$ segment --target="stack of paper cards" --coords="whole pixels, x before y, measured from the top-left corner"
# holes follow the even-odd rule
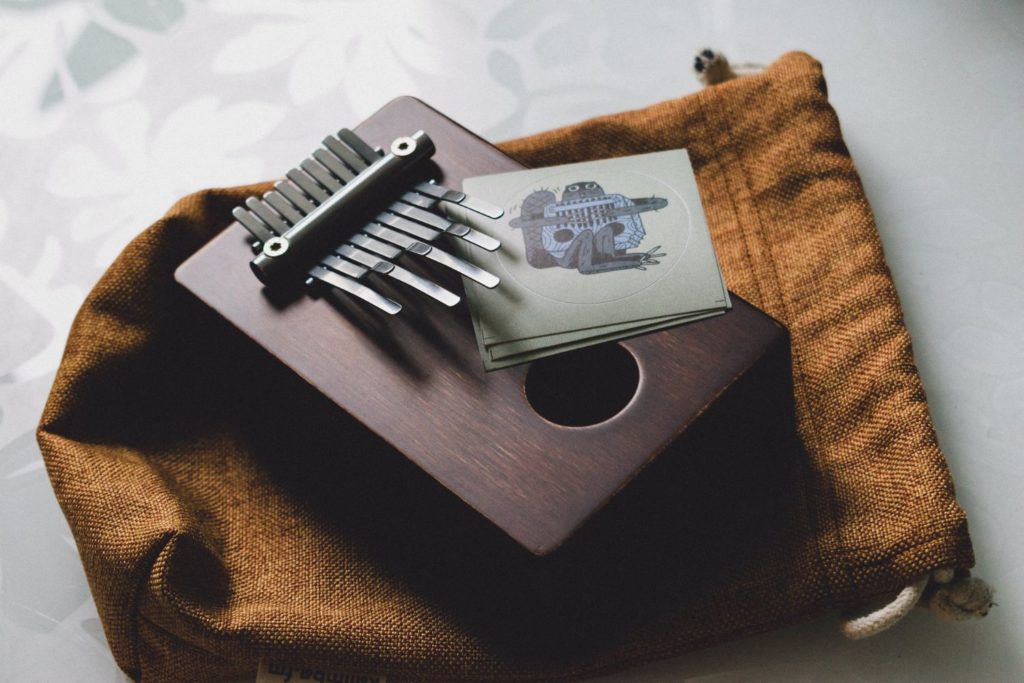
[[[464,181],[464,192],[505,208],[502,218],[491,219],[453,207],[452,218],[501,240],[502,248],[493,253],[462,249],[462,256],[503,278],[494,290],[466,281],[468,300],[485,369],[494,370],[594,344],[640,334],[724,313],[731,305],[709,235],[689,157],[684,149],[471,178]]]

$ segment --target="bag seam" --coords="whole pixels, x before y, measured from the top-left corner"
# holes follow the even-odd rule
[[[729,204],[736,224],[743,239],[744,253],[758,294],[762,294],[764,288],[761,275],[755,267],[750,247],[750,234],[744,223],[740,220],[738,205],[734,196],[728,192]],[[816,527],[821,528],[819,517],[814,511],[810,503],[811,497],[807,494],[811,487],[806,471],[808,464],[804,462],[799,469],[804,497],[803,503],[805,511]],[[818,568],[828,594],[834,598],[836,591],[831,575],[825,565],[823,550],[817,537],[814,544]],[[714,139],[707,135],[704,136],[716,153],[710,157],[724,180],[728,177],[724,164],[718,153],[725,151],[716,145]],[[828,502],[828,516],[831,520],[832,532],[837,539],[841,539],[838,530],[838,521],[830,498]],[[703,97],[696,100],[706,134],[710,128],[710,124]],[[802,380],[806,377],[791,344],[790,353],[793,372]],[[738,169],[749,192],[750,186],[746,171],[736,154],[732,154],[731,165]],[[731,145],[735,144],[735,137],[727,122],[727,117],[722,117],[722,122],[719,127]],[[811,427],[812,441],[816,446],[820,443],[817,424],[808,412],[807,421]],[[806,406],[806,399],[798,381],[794,381],[794,394],[798,396],[798,401]],[[791,320],[790,307],[781,293],[777,294],[787,318]],[[759,230],[763,222],[754,202],[750,202]],[[826,483],[831,495],[834,489],[830,476]],[[775,267],[773,257],[771,266]],[[843,547],[841,540],[837,545]]]

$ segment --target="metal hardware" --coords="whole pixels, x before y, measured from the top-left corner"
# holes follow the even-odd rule
[[[445,202],[494,218],[502,216],[502,209],[430,181],[408,181],[434,152],[433,141],[422,131],[395,139],[386,151],[375,149],[347,128],[324,138],[321,146],[260,197],[249,197],[232,214],[252,235],[257,254],[250,264],[255,275],[268,286],[304,276],[307,285],[323,284],[351,295],[390,315],[400,312],[402,305],[374,289],[372,275],[393,279],[449,307],[461,301],[459,295],[395,262],[408,253],[431,260],[488,287],[495,287],[500,278],[439,248],[433,243],[445,233],[492,252],[501,244],[490,236],[438,213]]]

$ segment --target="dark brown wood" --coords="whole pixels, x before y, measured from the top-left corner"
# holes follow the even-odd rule
[[[731,312],[712,319],[619,342],[634,357],[639,368],[639,388],[623,410],[604,422],[586,427],[563,427],[538,416],[526,398],[524,385],[529,366],[484,373],[465,305],[449,309],[424,299],[404,298],[399,290],[389,294],[406,305],[398,317],[378,316],[361,303],[341,297],[329,300],[300,296],[283,303],[266,295],[248,267],[251,255],[245,230],[235,223],[178,268],[177,280],[345,410],[536,555],[550,553],[681,435],[715,401],[742,378],[766,363],[781,367],[788,362],[788,339],[782,326],[736,296]],[[460,187],[463,178],[522,168],[498,150],[416,99],[405,97],[390,102],[356,129],[370,143],[386,147],[394,138],[423,128],[437,146],[438,179],[447,186]],[[761,412],[778,407],[778,386],[754,393],[748,409]]]

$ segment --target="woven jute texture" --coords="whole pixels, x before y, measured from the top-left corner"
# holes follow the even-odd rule
[[[592,674],[766,629],[886,593],[939,566],[966,568],[974,563],[966,525],[935,437],[897,298],[865,196],[827,97],[820,65],[806,54],[787,54],[761,74],[735,80],[684,98],[506,143],[501,148],[529,167],[685,147],[693,160],[710,227],[729,288],[784,323],[791,332],[796,419],[806,453],[788,461],[750,455],[735,461],[695,456],[639,480],[566,546],[547,558],[532,557],[207,309],[173,281],[174,268],[231,221],[229,209],[258,186],[203,192],[183,199],[129,245],[87,298],[74,324],[38,435],[55,492],[73,531],[111,648],[119,665],[135,679],[178,681],[252,676],[259,656],[270,654],[403,680],[549,680]]]

